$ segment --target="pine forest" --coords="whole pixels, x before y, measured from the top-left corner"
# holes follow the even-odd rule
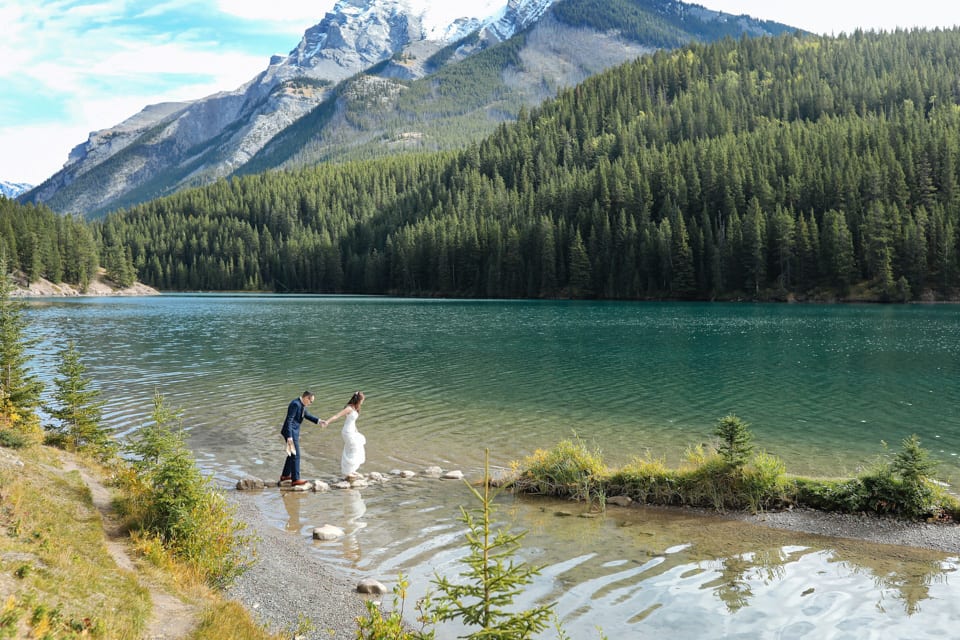
[[[509,298],[871,300],[957,299],[960,277],[960,30],[914,30],[821,37],[796,34],[720,41],[660,51],[594,77],[500,127],[493,135],[458,151],[402,155],[236,177],[112,213],[99,220],[53,219],[48,210],[0,201],[0,235],[7,260],[33,277],[69,278],[85,272],[91,253],[113,273],[171,291],[264,291]]]

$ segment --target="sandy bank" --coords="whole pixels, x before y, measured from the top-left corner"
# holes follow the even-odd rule
[[[56,284],[42,278],[29,284],[23,274],[15,274],[13,278],[14,287],[11,292],[11,296],[22,297],[76,297],[83,296],[87,297],[108,296],[136,296],[159,295],[160,291],[139,282],[129,287],[123,288],[116,287],[106,278],[102,269],[83,293],[76,285],[64,283]]]

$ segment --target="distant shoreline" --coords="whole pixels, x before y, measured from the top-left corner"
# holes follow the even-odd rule
[[[137,282],[127,288],[120,288],[111,283],[104,275],[102,271],[91,281],[83,292],[78,285],[65,283],[56,284],[42,278],[28,283],[23,275],[19,273],[13,276],[13,287],[10,293],[12,297],[89,297],[112,296],[137,296],[160,295],[159,291],[147,285]]]

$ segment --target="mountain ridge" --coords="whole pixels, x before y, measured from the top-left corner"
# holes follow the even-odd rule
[[[413,11],[408,0],[342,0],[317,24],[309,28],[286,57],[273,56],[265,69],[239,88],[188,102],[150,105],[114,127],[92,133],[88,140],[74,148],[62,170],[19,198],[24,202],[43,202],[58,212],[95,215],[233,175],[408,149],[438,149],[461,145],[491,131],[500,121],[513,119],[522,106],[531,106],[598,71],[669,43],[676,45],[697,38],[676,25],[688,23],[727,29],[727,15],[672,0],[626,0],[598,4],[589,0],[509,0],[492,16],[458,18],[444,27],[431,24],[426,13]],[[503,63],[474,102],[486,102],[466,110],[443,84],[473,91],[468,78],[436,80],[442,71],[508,43],[511,38],[525,38],[516,57],[493,57]],[[630,20],[655,23],[653,30],[671,30],[653,46],[641,42],[651,36],[632,26]],[[732,33],[772,33],[789,27],[765,28],[760,20],[743,24],[740,17]],[[359,112],[376,91],[384,92],[379,120]],[[526,45],[529,41],[543,43],[543,30],[556,34],[549,57]],[[445,115],[422,123],[417,116],[442,100],[454,104],[443,108]],[[409,83],[420,82],[421,103],[401,99]],[[588,64],[589,54],[600,47],[605,51],[602,65]],[[606,15],[606,22],[590,24],[590,13]],[[457,40],[430,39],[438,33]],[[577,32],[576,46],[565,44]],[[296,136],[300,149],[289,143]],[[281,144],[293,149],[279,153]]]

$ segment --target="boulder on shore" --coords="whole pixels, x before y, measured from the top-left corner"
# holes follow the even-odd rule
[[[367,578],[360,581],[357,586],[357,593],[382,595],[388,592],[386,586],[374,579]]]

